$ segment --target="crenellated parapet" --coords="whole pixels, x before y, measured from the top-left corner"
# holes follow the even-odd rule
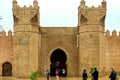
[[[92,7],[89,7],[86,5],[84,0],[81,0],[80,4],[78,8],[78,26],[86,24],[99,24],[104,25],[104,23],[106,12],[106,1],[104,0],[100,3],[102,4],[97,7],[93,7],[95,6],[93,4]]]
[[[0,35],[0,40],[1,44],[6,45],[7,43],[12,44],[13,38],[12,31],[10,30],[7,32],[3,30],[2,31]],[[7,33],[7,34],[6,35],[6,33]],[[4,43],[6,44],[3,44]]]
[[[81,0],[80,4],[78,8],[79,10],[79,8],[84,9],[101,9],[105,8],[106,10],[106,1],[104,0],[100,3],[102,4],[97,7],[96,8],[93,4],[92,7],[88,7],[85,3],[85,0]]]
[[[4,30],[2,30],[1,34],[0,32],[0,37],[4,36],[8,37],[12,37],[13,35],[12,36],[12,31],[10,30],[7,32]],[[6,32],[7,33],[9,34],[7,36]]]
[[[119,34],[117,34],[118,32],[115,30],[114,29],[111,33],[109,30],[106,30],[105,35],[107,37],[120,37],[120,31]]]
[[[1,47],[7,49],[9,46],[9,48],[13,46],[13,38],[12,31],[10,29],[7,33],[6,35],[6,33],[3,29],[0,35],[0,45],[1,43],[0,47],[1,49]],[[12,50],[12,49],[11,48],[11,50]]]
[[[30,24],[39,25],[39,8],[37,0],[34,0],[33,2],[33,6],[31,5],[28,7],[27,8],[25,4],[23,7],[21,7],[18,5],[16,0],[13,0],[13,12],[14,22],[15,26],[17,24]]]
[[[28,7],[27,8],[25,4],[24,7],[20,7],[17,3],[17,0],[13,0],[13,9],[21,8],[24,9],[28,8],[32,9],[35,8],[33,9],[38,9],[39,7],[38,5],[38,1],[36,0],[33,1],[33,6],[31,5]]]
[[[108,29],[105,33],[105,36],[107,40],[107,43],[110,45],[120,45],[120,31],[119,34],[116,33],[119,33],[115,30],[114,29],[111,33]]]

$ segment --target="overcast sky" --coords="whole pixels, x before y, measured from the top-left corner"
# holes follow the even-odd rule
[[[78,19],[77,13],[78,15],[78,11],[77,9],[79,5],[81,0],[38,0],[40,8],[40,25],[43,26],[52,27],[50,26],[54,27],[55,25],[55,27],[60,26],[67,27],[71,26],[69,27],[76,27],[78,22],[77,23]],[[118,31],[120,31],[120,0],[107,0],[107,13],[106,18],[105,29],[113,30],[114,29]],[[0,24],[4,30],[9,31],[7,30],[12,30],[13,32],[13,24],[12,7],[12,0],[0,0],[0,15],[3,19],[0,20]],[[86,5],[88,6],[92,6],[93,5],[97,7],[97,6],[101,5],[102,0],[84,0],[86,1]],[[33,4],[33,0],[17,0],[19,5],[21,6],[26,5],[28,6]]]

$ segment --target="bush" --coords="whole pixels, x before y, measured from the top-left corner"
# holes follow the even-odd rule
[[[90,74],[92,74],[94,70],[95,69],[91,67],[90,70]]]
[[[39,71],[34,71],[36,72],[32,72],[30,76],[30,80],[37,80],[37,76],[39,75]]]
[[[119,80],[117,76],[115,80]]]
[[[91,66],[90,71],[91,80],[93,80],[92,74],[94,71],[94,67],[93,69]]]

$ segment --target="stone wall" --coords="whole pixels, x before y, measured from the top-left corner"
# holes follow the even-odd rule
[[[7,33],[3,30],[0,35],[0,75],[2,75],[2,67],[5,62],[10,62],[12,65],[13,59],[13,39],[12,32],[10,31],[8,31],[8,35],[5,34]]]
[[[106,32],[105,37],[104,34],[104,28],[106,12],[106,4],[105,0],[103,0],[100,6],[98,7],[89,7],[86,5],[84,0],[81,0],[81,2],[78,8],[78,27],[39,27],[40,23],[39,14],[39,8],[37,0],[33,0],[33,6],[25,7],[27,6],[21,7],[18,5],[16,0],[13,0],[13,8],[14,28],[14,41],[13,39],[12,32],[10,31],[8,32],[8,36],[7,36],[5,31],[2,31],[0,38],[0,75],[2,75],[2,66],[5,62],[9,62],[14,65],[13,66],[13,75],[17,77],[29,77],[29,75],[31,71],[40,70],[41,75],[45,75],[45,70],[50,69],[50,65],[51,63],[50,58],[52,54],[55,50],[60,49],[65,52],[65,54],[67,58],[66,65],[67,63],[67,75],[70,76],[81,76],[80,73],[81,75],[83,69],[86,68],[89,73],[89,68],[92,67],[96,66],[97,67],[99,71],[107,71],[107,73],[112,66],[118,72],[120,72],[120,50],[119,52],[120,46],[120,33],[118,37],[116,31],[113,31],[111,36],[109,31]]]
[[[78,57],[79,53],[78,54],[77,39],[77,28],[73,27],[75,28],[54,28],[56,27],[52,28],[43,28],[42,26],[41,37],[41,52],[39,57],[41,57],[40,66],[41,64],[40,70],[43,75],[46,69],[50,69],[50,63],[51,65],[50,58],[50,57],[54,50],[55,51],[56,49],[60,49],[64,51],[67,57],[67,68],[68,74],[66,75],[71,76],[78,76],[79,63],[78,59],[79,61]]]
[[[91,67],[95,67],[100,71],[98,72],[102,73],[102,71],[105,66],[104,59],[105,61],[104,54],[105,54],[104,51],[104,40],[103,42],[104,36],[104,27],[105,23],[106,9],[106,3],[107,2],[103,1],[100,3],[102,4],[97,7],[96,8],[93,4],[92,7],[88,7],[85,2],[84,0],[81,0],[80,4],[78,8],[78,21],[79,33],[78,31],[79,35],[79,66],[80,64],[79,69],[79,76],[81,76],[81,74],[83,70],[83,69],[87,69],[87,71],[89,71]]]
[[[119,68],[120,65],[120,61],[119,63],[120,59],[120,50],[119,52],[120,46],[120,34],[118,35],[117,36],[117,31],[113,30],[111,35],[109,30],[107,30],[105,35],[106,39],[106,45],[105,43],[106,48],[105,51],[106,61],[105,59],[106,63],[106,71],[109,71],[112,66],[117,72],[120,72],[120,66]]]

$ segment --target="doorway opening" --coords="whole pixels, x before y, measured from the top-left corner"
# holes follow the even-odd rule
[[[2,67],[2,76],[12,76],[12,67],[11,63],[7,62],[5,62]]]
[[[64,51],[60,49],[56,49],[51,55],[50,59],[51,63],[50,66],[50,70],[51,74],[49,75],[53,76],[57,76],[55,74],[56,69],[63,70],[61,69],[65,69],[65,76],[67,76],[67,67],[66,60],[67,62],[67,57]]]

